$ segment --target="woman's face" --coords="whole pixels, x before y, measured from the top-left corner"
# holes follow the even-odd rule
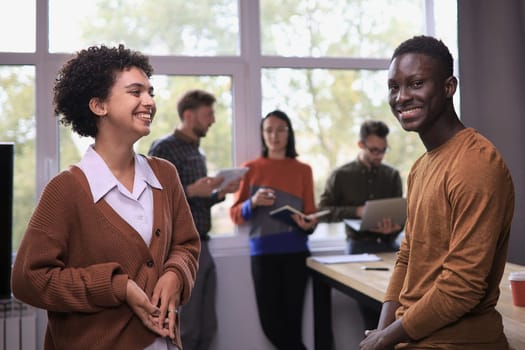
[[[263,125],[263,137],[265,144],[268,149],[269,156],[273,155],[277,155],[284,156],[286,153],[286,149],[288,141],[288,128],[286,122],[283,120],[274,116],[270,116],[264,120]]]
[[[146,74],[140,69],[136,67],[132,67],[117,74],[115,82],[111,89],[108,97],[103,103],[106,112],[99,125],[99,130],[104,129],[105,132],[125,139],[129,138],[133,142],[139,138],[150,133],[150,127],[156,110],[153,98],[153,89]]]

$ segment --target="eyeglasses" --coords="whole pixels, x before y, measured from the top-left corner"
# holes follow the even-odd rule
[[[271,133],[281,134],[288,133],[288,127],[280,127],[275,129],[271,128],[267,128],[263,129],[263,132],[266,134],[273,134]]]
[[[375,155],[381,155],[386,153],[388,149],[388,147],[382,148],[372,147],[368,147],[365,143],[364,145],[365,149],[366,149],[371,153]]]

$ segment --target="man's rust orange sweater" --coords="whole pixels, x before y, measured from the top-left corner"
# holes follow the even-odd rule
[[[397,346],[396,349],[435,349],[494,350],[507,349],[508,345],[504,335],[501,316],[495,308],[499,297],[499,285],[505,266],[509,236],[514,209],[515,194],[511,175],[500,154],[488,140],[471,128],[466,128],[458,133],[446,143],[422,156],[414,165],[408,178],[408,214],[405,238],[402,243],[395,268],[386,295],[386,300],[400,301],[401,306],[397,311],[397,315],[413,342]]]

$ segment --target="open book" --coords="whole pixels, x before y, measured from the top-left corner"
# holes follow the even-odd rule
[[[223,182],[219,185],[218,189],[221,190],[231,182],[238,179],[244,175],[249,169],[248,167],[239,167],[235,168],[226,168],[219,171],[217,173],[214,177],[222,177],[224,178]]]
[[[269,212],[269,214],[273,217],[283,221],[291,225],[296,225],[296,223],[292,217],[293,214],[297,214],[305,218],[305,220],[309,220],[317,218],[327,214],[331,211],[329,210],[324,210],[313,213],[308,215],[303,213],[297,209],[292,207],[288,205],[285,205],[280,207]]]

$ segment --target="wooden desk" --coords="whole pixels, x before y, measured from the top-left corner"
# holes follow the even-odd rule
[[[307,258],[307,263],[313,282],[314,322],[314,341],[316,350],[326,350],[333,349],[333,340],[331,314],[331,288],[335,288],[360,302],[366,303],[370,306],[380,309],[388,284],[395,260],[395,253],[382,253],[377,255],[381,257],[383,261],[362,263],[330,264],[322,264],[311,258]],[[501,294],[496,308],[502,315],[505,332],[512,349],[525,349],[525,307],[517,307],[513,305],[508,278],[509,273],[518,270],[525,270],[525,266],[507,263],[500,286]],[[361,266],[366,264],[368,266],[389,267],[390,271],[362,271]]]

